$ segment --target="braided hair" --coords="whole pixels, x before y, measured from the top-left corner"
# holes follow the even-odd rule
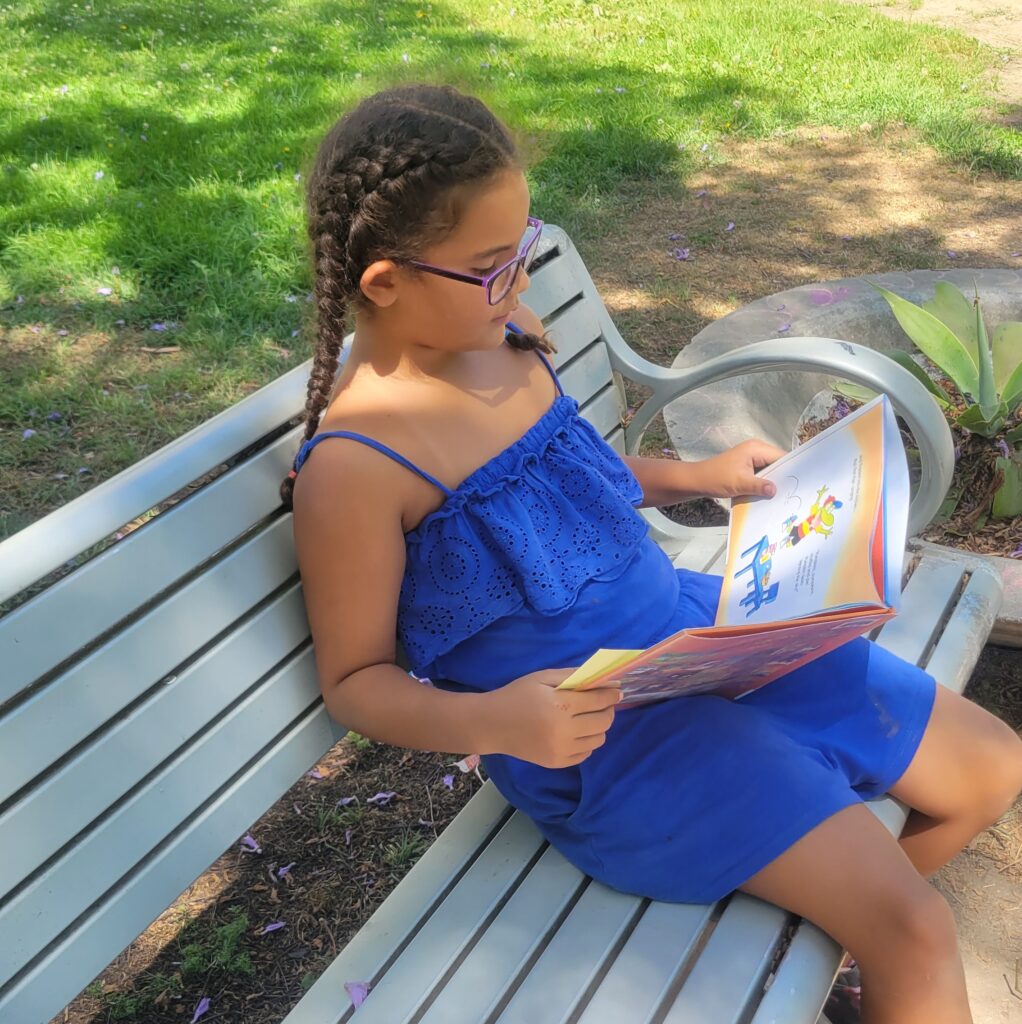
[[[305,441],[314,437],[334,384],[349,310],[361,303],[360,279],[367,266],[384,258],[404,263],[457,227],[463,194],[457,187],[482,182],[502,171],[519,166],[515,146],[507,130],[479,100],[446,86],[413,85],[394,88],[370,96],[337,122],[322,141],[308,179],[307,214],[314,269],[314,291],[317,319],[317,339],[305,406]],[[548,341],[535,335],[509,333],[507,341],[516,348],[553,351]],[[294,471],[281,483],[280,494],[286,508],[292,508]]]

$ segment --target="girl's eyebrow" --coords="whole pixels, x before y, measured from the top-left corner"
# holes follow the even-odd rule
[[[472,258],[475,259],[484,259],[495,255],[498,253],[515,247],[515,243],[510,243],[500,246],[494,247],[483,252],[475,254]]]

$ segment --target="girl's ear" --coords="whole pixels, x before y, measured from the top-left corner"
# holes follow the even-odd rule
[[[363,273],[360,279],[360,289],[367,299],[375,305],[382,308],[390,306],[397,299],[397,284],[400,271],[398,265],[391,260],[379,260],[372,263]]]

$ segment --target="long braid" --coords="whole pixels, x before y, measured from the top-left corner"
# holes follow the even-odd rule
[[[408,261],[427,244],[455,226],[458,216],[449,208],[456,199],[456,186],[480,181],[518,164],[514,145],[507,132],[482,103],[449,87],[411,86],[388,90],[366,99],[334,125],[321,144],[308,182],[307,211],[315,280],[317,337],[305,408],[304,441],[314,438],[333,387],[343,343],[348,310],[361,302],[359,283],[365,268],[378,259]],[[529,334],[508,334],[508,341],[516,349],[554,351],[548,340]],[[295,470],[281,484],[280,495],[286,509],[292,506]]]

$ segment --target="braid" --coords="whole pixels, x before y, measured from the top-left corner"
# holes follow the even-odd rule
[[[380,258],[407,263],[425,246],[456,226],[456,186],[482,181],[517,164],[514,144],[504,127],[481,102],[450,87],[405,86],[372,95],[338,121],[323,140],[308,180],[307,212],[315,278],[317,341],[305,404],[305,442],[314,438],[333,387],[343,341],[347,311],[361,301],[360,280],[366,268]],[[524,334],[508,337],[514,348],[554,351],[547,339]],[[281,483],[280,494],[285,507],[291,509],[295,470]]]

